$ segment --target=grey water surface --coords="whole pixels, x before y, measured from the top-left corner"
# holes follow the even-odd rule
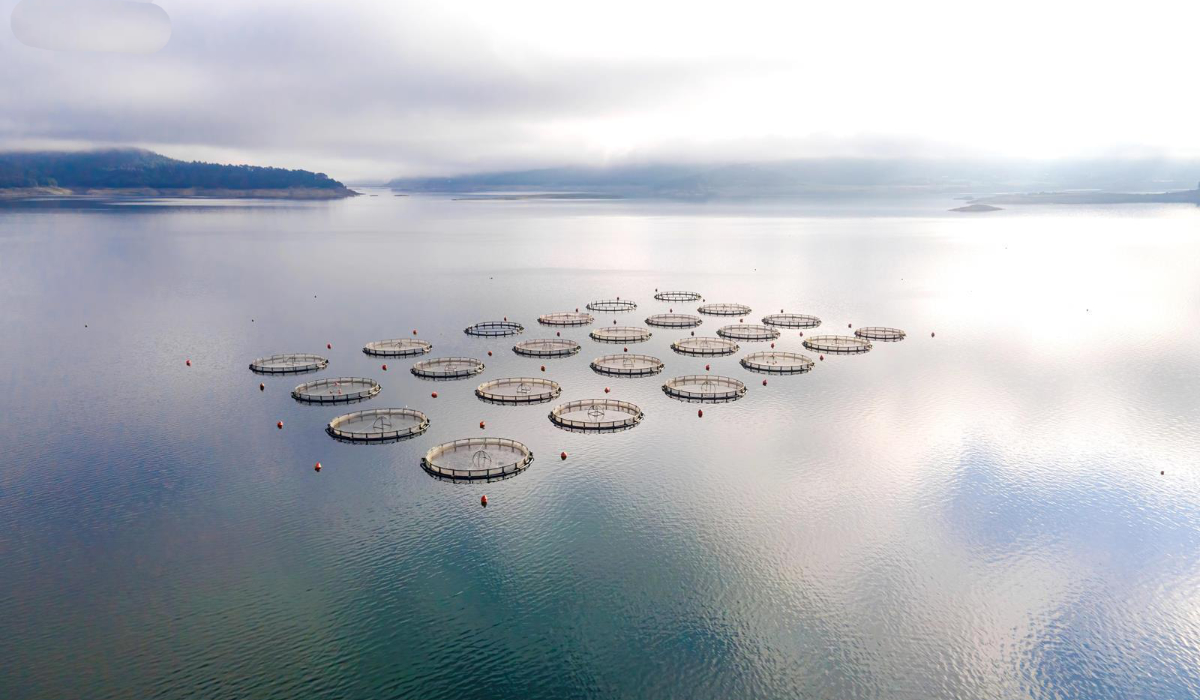
[[[1150,699],[1200,698],[1200,208],[1174,205],[1016,208],[979,216],[946,213],[954,202],[710,203],[603,201],[465,201],[383,195],[322,203],[156,202],[25,203],[0,210],[0,698],[1027,698]],[[651,339],[628,348],[666,361],[664,374],[639,380],[598,376],[587,363],[623,348],[588,339],[589,328],[561,330],[584,350],[570,359],[524,359],[510,350],[515,340],[555,336],[536,316],[618,296],[639,303],[634,313],[598,314],[595,325],[641,325],[650,313],[694,313],[698,303],[653,301],[655,288],[698,290],[707,301],[749,304],[748,324],[781,310],[821,316],[820,333],[851,333],[846,324],[900,326],[909,337],[856,357],[826,357],[807,375],[766,377],[741,369],[738,358],[770,345],[745,341],[736,356],[708,359],[675,355],[669,344],[690,331],[655,328]],[[514,407],[483,404],[472,392],[482,380],[541,375],[563,384],[562,401],[606,396],[638,404],[646,416],[633,430],[601,435],[564,432],[546,418],[552,404]],[[432,479],[419,462],[433,444],[478,434],[519,439],[536,455],[528,471],[502,482],[461,484]],[[382,445],[339,444],[322,431],[329,419],[352,409],[412,406],[429,414],[430,430],[412,441]],[[410,335],[415,328],[437,356],[477,356],[487,367],[477,378],[433,383],[410,375],[412,360],[364,356],[364,342]],[[347,375],[377,379],[381,395],[350,407],[299,405],[288,392],[305,379]],[[701,407],[672,400],[660,388],[667,378],[706,370],[747,382],[741,401]],[[331,366],[317,375],[260,378],[246,367],[257,356],[289,351],[327,354]],[[464,326],[505,317],[525,324],[519,339],[472,339]],[[785,330],[776,348],[805,353],[798,330]],[[706,317],[697,336],[738,320]]]

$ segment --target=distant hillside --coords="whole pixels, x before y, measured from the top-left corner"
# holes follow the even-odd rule
[[[602,167],[571,167],[475,174],[435,178],[399,178],[387,183],[394,190],[412,192],[478,193],[493,192],[578,192],[627,197],[682,197],[686,198],[759,197],[902,196],[915,194],[982,195],[1018,192],[1082,189],[1141,192],[1188,188],[1200,173],[1200,162],[1154,160],[998,161],[845,158],[728,164],[667,164]]]
[[[75,194],[102,191],[116,191],[147,195],[199,195],[287,197],[323,199],[351,196],[355,193],[323,173],[267,167],[180,161],[142,149],[114,149],[80,152],[18,152],[0,153],[0,196],[18,194],[22,191],[38,194],[66,192]]]

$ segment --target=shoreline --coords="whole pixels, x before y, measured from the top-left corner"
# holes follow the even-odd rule
[[[52,187],[29,187],[25,188],[0,188],[0,200],[10,201],[40,198],[67,197],[113,197],[223,199],[252,199],[307,200],[313,201],[332,200],[361,196],[361,193],[348,188],[295,188],[261,189],[195,188],[74,188]]]

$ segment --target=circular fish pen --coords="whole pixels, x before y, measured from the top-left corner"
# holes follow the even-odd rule
[[[595,341],[606,343],[632,343],[641,342],[651,339],[652,332],[645,328],[629,326],[613,326],[594,329],[589,335]]]
[[[654,295],[655,299],[661,301],[692,301],[701,300],[702,296],[698,293],[689,291],[667,291],[663,292],[659,292]]]
[[[575,432],[613,432],[630,429],[640,423],[643,417],[643,411],[635,404],[613,399],[584,399],[570,402],[553,407],[549,415],[550,420],[557,426],[563,429]]]
[[[662,385],[663,391],[669,396],[686,402],[703,403],[718,403],[735,401],[745,395],[747,389],[744,383],[734,378],[715,375],[703,374],[705,375],[689,375],[672,378]]]
[[[778,327],[799,329],[814,328],[821,325],[821,319],[817,316],[802,314],[789,314],[781,313],[779,314],[772,314],[762,318],[762,323],[769,325]]]
[[[366,355],[388,357],[401,357],[421,355],[430,352],[432,348],[432,344],[426,341],[413,338],[399,338],[394,339],[369,342],[364,346],[363,351]]]
[[[542,378],[517,377],[496,379],[480,384],[475,391],[477,397],[488,403],[514,405],[543,403],[558,397],[561,393],[561,386],[556,382]]]
[[[377,382],[369,378],[353,377],[342,377],[320,379],[297,386],[292,392],[292,397],[300,402],[321,404],[351,402],[365,400],[375,396],[380,392],[381,388]]]
[[[736,353],[739,349],[739,345],[734,341],[729,339],[716,337],[687,337],[674,342],[671,347],[676,353],[693,356],[726,356]]]
[[[765,325],[745,324],[731,324],[718,329],[718,335],[725,338],[747,341],[767,341],[780,338],[780,330]]]
[[[868,352],[873,346],[869,341],[853,336],[823,335],[806,338],[803,342],[804,347],[813,351],[832,354],[860,354]]]
[[[885,327],[862,327],[855,330],[855,336],[861,338],[869,340],[887,342],[898,342],[902,340],[906,337],[906,333],[900,329]]]
[[[533,453],[522,443],[507,438],[478,437],[457,440],[438,445],[430,449],[422,459],[421,466],[432,475],[453,480],[491,479],[514,475],[526,469],[533,460]]]
[[[281,353],[255,359],[248,367],[252,372],[263,374],[292,374],[318,371],[326,368],[329,362],[327,358],[315,354],[305,353]]]
[[[582,326],[590,324],[594,321],[594,317],[589,314],[578,312],[555,312],[547,314],[538,317],[538,322],[544,325],[565,327]]]
[[[651,356],[638,354],[620,353],[600,357],[593,360],[590,366],[596,372],[604,375],[624,377],[638,377],[655,375],[663,371],[665,365],[660,359]]]
[[[588,303],[586,307],[589,310],[603,312],[623,312],[635,310],[638,305],[634,302],[629,300],[613,299],[611,300],[599,300]]]
[[[483,337],[498,337],[514,335],[521,333],[524,329],[520,323],[505,321],[489,321],[477,323],[464,329],[464,332],[469,335]]]
[[[414,409],[400,408],[384,408],[358,411],[336,417],[326,426],[326,432],[332,437],[343,442],[368,443],[391,442],[408,439],[423,434],[429,426],[429,418],[423,413]]]
[[[698,309],[699,313],[708,315],[727,316],[743,316],[751,313],[751,308],[743,304],[731,303],[714,303],[702,305]]]
[[[645,319],[645,323],[650,326],[670,328],[692,328],[702,325],[703,321],[700,317],[688,314],[666,313],[668,314],[654,314]]]
[[[520,342],[513,346],[513,351],[522,356],[543,358],[552,357],[564,357],[573,355],[579,352],[581,348],[580,344],[573,340],[558,338],[553,339],[534,339]]]
[[[474,358],[458,357],[447,357],[445,358],[436,358],[415,363],[411,369],[411,373],[424,379],[445,380],[465,378],[481,373],[485,367],[484,363]]]
[[[746,369],[754,372],[770,374],[798,374],[808,372],[814,368],[815,362],[810,358],[802,354],[787,352],[766,351],[749,354],[740,360],[740,364]]]

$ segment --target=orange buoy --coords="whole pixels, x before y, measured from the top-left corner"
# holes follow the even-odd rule
[[[765,386],[767,386],[767,380],[765,379],[762,380],[762,385]]]
[[[435,391],[431,393],[431,397],[435,399],[438,397],[438,393]]]
[[[609,387],[605,387],[604,391],[606,394],[611,392]]]
[[[487,353],[487,354],[489,357],[492,356],[492,351],[489,350]]]
[[[704,410],[700,409],[698,411],[698,417],[703,417],[703,411]]]
[[[284,426],[284,424],[282,420],[281,420],[277,422],[277,427],[278,429],[282,429]]]
[[[488,503],[488,499],[486,495],[482,495],[480,500],[481,506],[486,507]]]
[[[541,371],[545,373],[546,369],[545,365],[541,365],[540,368]]]
[[[319,472],[321,471],[322,465],[318,460],[314,466],[314,471]]]
[[[387,364],[382,364],[382,368],[381,366],[382,371],[387,371]]]
[[[186,359],[185,362],[186,366],[191,366],[191,363],[190,359]]]
[[[480,429],[484,429],[485,427],[485,423],[484,421],[480,421],[479,424]]]
[[[260,391],[264,391],[265,389],[265,384],[260,382],[259,389],[260,387]]]
[[[565,460],[567,458],[567,454],[564,450],[560,455],[561,460]]]

